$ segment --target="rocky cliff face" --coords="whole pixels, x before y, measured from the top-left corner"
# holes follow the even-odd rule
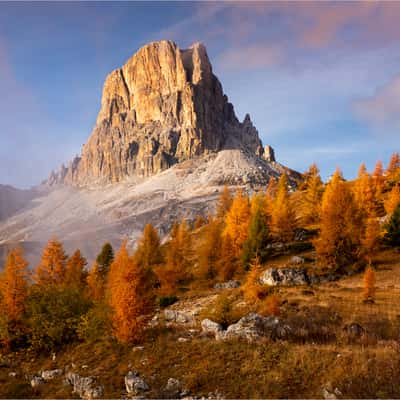
[[[174,164],[200,155],[225,149],[240,149],[261,158],[264,152],[259,135],[247,114],[242,123],[237,119],[232,105],[224,94],[220,82],[214,74],[205,47],[198,43],[185,50],[181,50],[175,43],[168,41],[149,43],[131,57],[123,67],[112,72],[106,79],[103,90],[101,107],[96,124],[88,141],[83,148],[81,156],[74,159],[67,168],[63,166],[58,172],[52,172],[48,180],[48,184],[64,183],[80,186],[96,183],[117,183],[128,176],[148,177],[168,168]]]

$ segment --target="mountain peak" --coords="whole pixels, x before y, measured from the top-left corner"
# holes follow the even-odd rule
[[[83,186],[88,184],[118,182],[129,176],[147,177],[166,169],[177,163],[200,155],[219,151],[225,148],[236,148],[261,157],[264,151],[259,135],[247,114],[242,124],[236,117],[233,106],[223,92],[222,85],[214,74],[205,46],[198,42],[186,49],[180,49],[173,41],[152,42],[142,47],[120,68],[113,71],[107,76],[103,88],[101,106],[92,134],[83,148],[81,156],[77,158],[66,168],[62,168],[59,173],[53,173],[47,183],[62,183]]]

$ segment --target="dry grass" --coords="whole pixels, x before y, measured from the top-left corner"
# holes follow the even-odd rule
[[[64,349],[58,354],[55,362],[51,361],[50,355],[33,355],[26,351],[12,355],[9,367],[0,367],[0,398],[71,398],[71,388],[63,385],[61,378],[45,385],[39,391],[33,391],[21,377],[25,374],[36,374],[39,370],[74,365],[75,370],[83,375],[97,375],[105,388],[105,398],[121,398],[124,394],[123,378],[128,371],[134,369],[144,376],[151,388],[148,398],[166,397],[165,387],[169,377],[178,378],[191,394],[198,396],[218,391],[228,398],[321,398],[323,387],[330,386],[340,390],[344,398],[400,398],[400,347],[399,343],[400,323],[400,259],[399,254],[388,250],[380,253],[373,261],[377,269],[376,278],[376,299],[374,304],[363,304],[362,274],[344,278],[336,282],[310,287],[276,288],[272,291],[280,298],[280,317],[288,322],[296,332],[288,341],[261,341],[257,343],[248,343],[240,341],[219,342],[178,327],[158,327],[147,331],[143,350],[133,350],[132,346],[121,346],[108,337],[94,344],[81,343]],[[181,300],[186,304],[218,292],[204,285],[198,285],[180,294]],[[227,292],[233,304],[234,312],[246,314],[253,307],[245,304],[238,289]],[[343,327],[354,322],[361,324],[367,332],[354,340],[350,340]],[[7,375],[12,371],[18,372],[19,378],[11,378]],[[219,301],[215,298],[209,305],[210,312]],[[186,342],[177,341],[181,337],[187,338]]]

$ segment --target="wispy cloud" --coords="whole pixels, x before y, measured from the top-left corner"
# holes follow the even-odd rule
[[[400,75],[398,75],[383,86],[379,87],[372,96],[357,100],[354,104],[354,109],[355,113],[359,118],[363,119],[379,130],[379,132],[388,134],[392,133],[397,135],[400,128]]]

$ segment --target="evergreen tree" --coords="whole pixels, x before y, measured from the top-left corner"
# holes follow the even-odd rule
[[[257,257],[259,258],[261,262],[265,262],[268,254],[267,246],[269,242],[270,238],[269,231],[265,218],[262,214],[260,210],[259,210],[252,216],[251,220],[248,237],[244,244],[243,248],[242,257],[242,261],[245,268],[247,268],[251,260]]]
[[[391,217],[388,224],[386,225],[385,230],[386,232],[384,236],[384,242],[388,245],[393,247],[400,248],[400,204],[398,204]]]
[[[99,271],[104,280],[105,279],[108,273],[110,266],[114,259],[114,251],[112,245],[108,242],[103,245],[103,246],[100,253],[98,255],[96,259],[96,262],[98,266]]]

